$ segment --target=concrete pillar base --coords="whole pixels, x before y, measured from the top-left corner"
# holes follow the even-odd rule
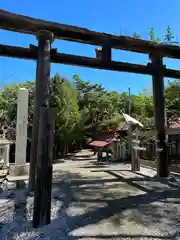
[[[29,173],[29,165],[25,164],[23,165],[10,165],[9,171],[9,175],[12,176],[19,176],[28,175]]]

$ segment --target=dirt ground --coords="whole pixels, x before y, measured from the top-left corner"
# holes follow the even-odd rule
[[[97,240],[114,239],[180,239],[180,182],[180,175],[173,174],[167,179],[161,179],[156,176],[156,172],[150,168],[141,167],[141,171],[133,174],[130,170],[130,165],[121,163],[101,164],[97,164],[96,157],[90,152],[84,151],[73,156],[70,156],[68,160],[62,160],[53,165],[53,178],[52,195],[51,218],[51,224],[37,229],[32,229],[33,203],[33,195],[27,195],[27,190],[25,186],[17,190],[13,182],[1,187],[0,200],[0,239],[7,240],[54,240],[67,239],[71,240],[78,239],[86,240],[93,239]]]
[[[180,175],[173,175],[165,180],[156,177],[155,171],[142,167],[140,172],[136,174],[131,172],[129,165],[121,164],[97,164],[96,160],[96,156],[89,156],[90,153],[83,152],[76,155],[73,159],[54,165],[54,185],[53,196],[62,203],[59,213],[65,217],[68,228],[68,236],[77,239],[178,239],[180,212]]]

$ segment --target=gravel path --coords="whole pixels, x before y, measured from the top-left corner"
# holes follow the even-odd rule
[[[179,205],[180,201],[180,177],[176,175],[176,181],[173,176],[166,180],[156,178],[153,170],[142,168],[138,175],[129,171],[130,166],[122,164],[104,165],[97,165],[93,158],[85,161],[76,159],[54,165],[53,185],[52,194],[52,224],[36,230],[32,229],[31,225],[33,205],[33,196],[27,196],[25,189],[16,190],[13,184],[8,184],[8,191],[4,185],[4,190],[0,195],[0,239],[6,240],[13,239],[25,240],[36,239],[83,239],[164,239],[178,239],[180,213],[180,209]]]

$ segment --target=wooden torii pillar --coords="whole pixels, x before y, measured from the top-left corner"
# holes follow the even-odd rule
[[[35,101],[35,112],[33,118],[32,139],[31,148],[30,163],[29,186],[29,190],[33,192],[35,185],[35,177],[37,161],[37,150],[38,134],[39,126],[40,108],[43,104],[48,105],[49,101],[50,93],[50,63],[51,65],[50,58],[51,44],[53,40],[53,35],[50,31],[42,30],[37,33],[38,47],[31,45],[30,44],[30,48],[37,50],[37,63],[36,72]]]
[[[48,224],[50,223],[51,201],[52,175],[52,161],[53,139],[54,126],[52,110],[53,110],[50,106],[50,67],[51,63],[50,59],[51,51],[51,44],[53,40],[53,34],[50,32],[45,30],[37,32],[38,48],[36,82],[36,106],[34,119],[33,126],[32,147],[31,156],[30,181],[30,188],[35,186],[34,197],[34,204],[33,223],[33,227],[37,227]],[[34,46],[30,46],[34,48]]]
[[[168,158],[168,151],[166,138],[165,127],[166,126],[165,119],[165,105],[164,88],[163,65],[163,60],[160,54],[158,53],[153,53],[149,55],[153,72],[152,80],[153,88],[153,94],[154,106],[155,114],[156,136],[156,153],[157,171],[157,175],[161,177],[168,177],[169,173]]]

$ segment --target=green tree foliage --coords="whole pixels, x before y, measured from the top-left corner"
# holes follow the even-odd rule
[[[78,93],[79,109],[82,117],[81,124],[83,123],[85,132],[86,131],[93,139],[97,132],[103,130],[111,129],[117,126],[117,123],[121,117],[121,112],[123,105],[122,98],[121,100],[121,95],[116,92],[107,92],[101,85],[97,84],[91,84],[82,80],[76,75],[74,77],[74,82]]]
[[[162,42],[161,41],[161,38],[160,37],[156,37],[155,31],[154,28],[151,28],[149,32],[149,36],[151,41],[158,43]],[[168,26],[167,35],[166,33],[167,37],[165,35],[165,38],[169,38],[167,39],[171,38],[172,41],[173,37],[171,34],[171,31],[169,27]],[[138,32],[134,32],[132,35],[133,38],[136,39],[140,39],[141,37],[139,33]]]
[[[150,40],[155,42],[156,40],[154,28],[151,28],[149,33],[150,37]]]
[[[69,81],[69,80],[56,74],[52,79],[51,83],[52,93],[52,104],[56,106],[55,144],[59,153],[64,154],[68,151],[68,147],[72,147],[73,142],[81,142],[86,138],[90,138],[95,139],[97,133],[109,130],[116,130],[123,121],[122,112],[128,113],[128,93],[117,93],[115,90],[110,92],[104,89],[102,85],[98,84],[93,84],[83,80],[78,76],[74,74],[73,81]],[[29,81],[24,84],[15,84],[4,87],[0,92],[0,117],[1,123],[5,121],[10,125],[14,122],[14,128],[16,122],[17,100],[17,91],[19,87],[25,87],[29,89],[29,99],[28,136],[31,140],[31,132],[34,109],[35,97],[35,85],[33,81]],[[131,95],[131,115],[142,122],[147,127],[154,127],[154,116],[153,99],[151,90],[146,89],[138,95]],[[176,116],[180,116],[180,85],[179,81],[170,82],[165,90],[166,105],[168,118]]]
[[[160,37],[156,37],[156,36],[154,28],[151,28],[149,34],[150,40],[154,42],[159,43],[161,42],[161,38]]]
[[[92,84],[79,78],[80,77],[74,74],[73,81],[69,81],[69,80],[56,74],[52,79],[52,92],[53,90],[52,100],[56,107],[56,129],[55,133],[56,139],[60,139],[67,142],[71,142],[75,139],[81,140],[86,137],[90,137],[95,138],[97,132],[105,131],[111,129],[116,129],[122,120],[122,112],[128,113],[128,94],[125,92],[120,94],[114,91],[108,92],[100,84]],[[31,129],[34,110],[35,92],[35,85],[33,81],[29,81],[24,84],[15,84],[4,87],[0,92],[0,117],[1,121],[5,121],[9,124],[16,121],[17,99],[17,91],[19,87],[25,87],[29,89],[29,127]],[[154,116],[153,101],[151,90],[145,89],[140,95],[131,95],[131,115],[143,122],[148,122],[147,119],[151,122],[151,120]],[[166,104],[168,111],[168,117],[180,115],[180,84],[178,80],[173,82],[169,82],[168,86],[165,90]]]
[[[178,81],[172,81],[174,82],[169,82],[169,84],[167,88],[165,90],[166,103],[167,113],[168,118],[170,118],[174,116],[180,116],[180,82]]]
[[[161,38],[159,37],[157,37],[156,40],[157,43],[161,43]]]
[[[17,102],[17,97],[18,89],[22,87],[22,88],[26,88],[29,89],[29,123],[32,124],[32,120],[34,109],[34,104],[35,96],[34,92],[35,86],[34,82],[30,81],[28,81],[24,84],[15,84],[9,85],[3,88],[0,92],[0,104],[1,120],[4,120],[9,124],[16,121]]]
[[[141,38],[139,33],[135,32],[134,32],[132,36],[134,37],[132,38],[139,39]]]

